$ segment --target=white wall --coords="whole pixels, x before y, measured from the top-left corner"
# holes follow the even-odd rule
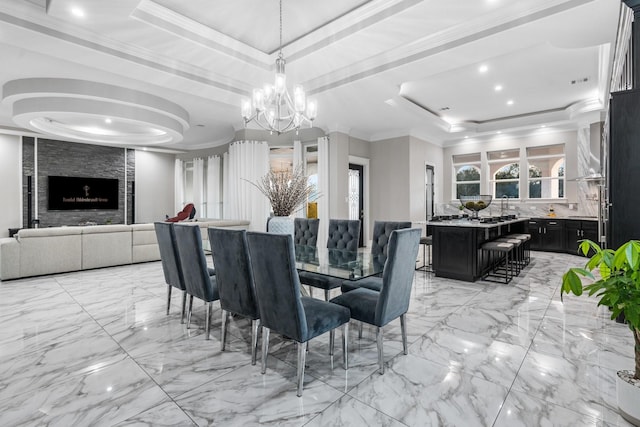
[[[174,216],[174,177],[175,155],[146,151],[137,150],[135,161],[135,178],[136,192],[135,207],[136,223],[145,223],[165,220],[165,215]]]
[[[444,185],[442,177],[444,172],[443,153],[443,149],[440,147],[423,140],[414,137],[410,137],[410,152],[409,156],[410,174],[409,180],[410,194],[409,219],[413,221],[422,221],[426,220],[426,164],[434,166],[434,182],[435,186],[434,190],[435,194],[434,200],[435,204],[442,203]]]
[[[7,135],[0,134],[0,184],[0,201],[0,237],[8,237],[8,228],[18,228],[22,226],[22,222],[21,213],[22,209],[21,168],[21,140],[19,136]]]
[[[371,186],[370,191],[371,229],[375,220],[384,220],[395,221],[408,220],[410,216],[410,200],[411,196],[410,183],[410,145],[409,136],[371,142],[371,165],[370,178]]]

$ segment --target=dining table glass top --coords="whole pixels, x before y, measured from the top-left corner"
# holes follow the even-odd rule
[[[375,275],[382,272],[384,264],[379,262],[366,248],[360,248],[356,251],[349,251],[338,249],[321,248],[313,246],[295,245],[296,268],[300,271],[305,271],[347,280],[356,280]]]

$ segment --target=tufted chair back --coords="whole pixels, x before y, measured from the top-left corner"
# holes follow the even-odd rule
[[[319,225],[319,219],[294,218],[294,245],[317,246],[317,241]]]
[[[371,249],[371,253],[374,259],[374,262],[384,265],[388,256],[388,245],[390,236],[393,231],[400,229],[410,228],[412,223],[408,221],[404,222],[380,221],[375,221],[374,223],[372,244]]]
[[[342,220],[330,219],[328,233],[327,248],[332,249],[338,249],[350,251],[357,251],[360,233],[360,220]]]

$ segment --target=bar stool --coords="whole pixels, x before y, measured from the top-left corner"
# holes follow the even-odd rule
[[[494,241],[485,242],[481,247],[483,256],[487,254],[489,258],[489,262],[490,266],[486,273],[482,278],[484,281],[491,281],[508,284],[513,279],[513,273],[511,260],[513,259],[513,251],[515,246],[513,243]],[[502,261],[504,261],[504,275],[499,273]]]
[[[431,235],[427,236],[422,236],[420,239],[419,244],[424,246],[423,249],[423,265],[414,269],[417,271],[433,272],[431,260],[431,248],[433,243],[433,239]],[[427,264],[427,257],[429,260],[429,264]],[[428,252],[428,257],[427,255]]]
[[[530,245],[531,235],[526,233],[518,233],[514,234],[510,234],[504,237],[518,239],[522,242],[521,250],[522,254],[523,265],[526,266],[530,263]]]
[[[515,267],[515,276],[519,276],[522,269],[524,267],[523,262],[522,246],[523,242],[519,239],[515,238],[510,238],[506,237],[500,237],[494,240],[498,242],[504,242],[513,244],[514,246],[511,262]]]

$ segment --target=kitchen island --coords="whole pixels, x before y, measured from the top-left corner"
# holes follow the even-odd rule
[[[507,234],[524,232],[527,218],[519,218],[499,222],[485,223],[476,220],[462,219],[431,221],[427,222],[428,233],[433,235],[432,261],[436,276],[472,282],[482,277],[487,268],[482,261],[481,252],[481,245],[486,242]]]

